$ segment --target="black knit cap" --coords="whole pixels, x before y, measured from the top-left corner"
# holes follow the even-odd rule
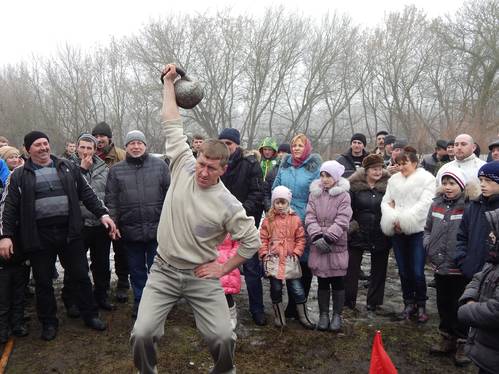
[[[380,130],[382,131],[378,131],[376,134],[376,138],[377,137],[380,135],[389,135],[387,131],[385,130]]]
[[[366,147],[367,141],[365,135],[361,133],[355,133],[351,138],[350,142],[351,144],[354,140],[361,141]]]
[[[290,144],[286,143],[283,143],[279,145],[278,149],[278,153],[281,152],[291,153]]]
[[[102,121],[95,126],[92,131],[92,136],[103,135],[109,137],[107,138],[112,138],[112,131],[110,126],[104,121]]]
[[[27,152],[31,146],[36,140],[42,138],[46,138],[48,142],[49,140],[48,136],[44,133],[40,131],[32,131],[24,136],[24,146]]]

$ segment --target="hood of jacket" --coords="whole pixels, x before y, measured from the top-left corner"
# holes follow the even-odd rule
[[[350,183],[346,178],[341,177],[339,181],[332,187],[328,191],[329,195],[334,196],[338,195],[343,192],[349,192],[350,188]],[[310,188],[310,193],[315,196],[319,196],[324,190],[321,182],[319,178],[311,183]]]
[[[367,190],[371,190],[371,188],[367,182],[367,177],[366,172],[364,168],[360,168],[348,179],[350,183],[350,191],[357,192]],[[384,168],[380,179],[374,185],[373,189],[379,192],[385,194],[388,180],[391,176]]]
[[[262,153],[262,148],[264,147],[268,147],[273,149],[275,153],[276,154],[277,154],[278,148],[277,142],[272,138],[271,137],[267,137],[263,139],[259,146],[259,152]]]

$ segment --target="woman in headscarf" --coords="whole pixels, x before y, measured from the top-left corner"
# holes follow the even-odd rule
[[[320,177],[320,168],[322,161],[320,155],[312,152],[312,146],[310,140],[303,134],[298,134],[291,140],[291,154],[286,155],[282,160],[276,177],[271,189],[283,185],[292,191],[291,209],[297,213],[303,224],[305,221],[305,217],[306,209],[309,197],[309,189],[312,182]],[[312,274],[307,264],[310,247],[309,241],[307,237],[307,243],[303,254],[300,259],[302,271],[302,281],[304,288],[306,297],[308,297],[312,278]],[[286,317],[291,318],[297,318],[296,306],[293,300],[289,296],[292,292],[288,292],[289,302],[285,312]]]

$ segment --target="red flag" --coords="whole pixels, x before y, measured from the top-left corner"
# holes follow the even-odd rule
[[[375,335],[372,350],[370,367],[369,374],[397,374],[398,372],[385,350],[382,341],[381,332],[378,330]]]

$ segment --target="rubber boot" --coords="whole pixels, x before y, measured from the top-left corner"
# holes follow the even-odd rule
[[[426,309],[424,305],[419,305],[417,308],[417,323],[421,324],[427,322],[429,318],[428,314],[426,313]]]
[[[323,290],[319,289],[318,291],[319,317],[319,321],[317,327],[318,331],[327,331],[329,327],[329,317],[330,295],[330,290]]]
[[[341,316],[344,305],[345,299],[345,290],[337,291],[333,290],[332,295],[333,293],[333,316],[331,320],[330,327],[330,331],[336,332],[340,330],[342,326],[342,320]]]
[[[282,303],[274,303],[273,305],[273,309],[275,318],[274,321],[274,325],[277,327],[285,327],[286,325],[286,320]]]
[[[416,307],[414,303],[409,302],[405,302],[405,307],[403,311],[398,315],[398,319],[401,320],[410,320],[410,319],[416,312]]]
[[[306,309],[306,303],[304,303],[298,304],[297,302],[296,307],[299,321],[302,326],[307,329],[314,329],[315,325],[309,320]]]
[[[466,340],[464,339],[457,339],[456,352],[454,358],[454,362],[456,366],[465,366],[471,363],[471,360],[466,356],[465,351]]]

